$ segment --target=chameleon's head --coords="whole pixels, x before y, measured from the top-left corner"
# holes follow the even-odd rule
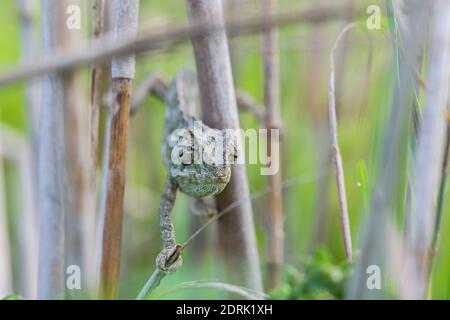
[[[195,128],[191,126],[185,130],[184,134],[178,136],[171,150],[172,159],[170,167],[170,174],[176,180],[181,191],[193,197],[202,198],[213,196],[218,194],[223,191],[230,179],[231,175],[231,167],[237,157],[236,144],[235,137],[224,130],[212,129],[203,124]]]

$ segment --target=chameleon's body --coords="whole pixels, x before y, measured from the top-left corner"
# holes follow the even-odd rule
[[[195,118],[197,107],[197,91],[194,73],[187,71],[182,71],[175,77],[166,94],[166,105],[164,139],[162,146],[162,156],[170,175],[176,182],[180,190],[184,193],[195,198],[203,198],[213,196],[221,192],[229,181],[231,173],[231,164],[236,154],[236,149],[234,141],[225,130],[212,129],[205,125]],[[220,148],[220,154],[216,154],[216,148]]]
[[[197,199],[201,199],[214,196],[223,191],[230,179],[231,173],[231,165],[237,156],[234,137],[224,130],[212,129],[197,120],[193,115],[197,114],[197,91],[195,74],[188,71],[180,71],[166,91],[166,103],[164,135],[161,149],[162,157],[168,171],[166,186],[163,192],[159,210],[161,234],[164,248],[157,258],[157,266],[165,272],[173,272],[181,265],[181,257],[173,264],[166,266],[169,256],[176,244],[173,226],[170,216],[175,200],[177,190]]]

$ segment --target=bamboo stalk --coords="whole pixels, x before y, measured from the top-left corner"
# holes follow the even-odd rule
[[[20,178],[21,182],[20,189],[21,198],[23,198],[21,210],[17,220],[18,234],[19,259],[21,260],[19,285],[21,293],[25,298],[36,299],[37,271],[37,241],[36,214],[37,172],[38,144],[39,131],[38,130],[40,101],[40,81],[37,79],[29,79],[26,86],[26,96],[27,116],[29,131],[30,148],[26,147],[21,147],[22,152],[18,160],[20,168]],[[21,37],[21,53],[23,62],[31,62],[38,53],[36,33],[36,24],[34,15],[36,6],[36,0],[21,0],[17,2],[20,19]]]
[[[34,10],[36,6],[35,0],[21,0],[17,2],[20,19],[21,33],[21,38],[22,60],[26,63],[32,62],[38,52],[35,31],[36,27],[34,17]],[[29,79],[26,88],[26,95],[27,115],[29,127],[29,134],[31,141],[33,158],[37,159],[38,137],[38,126],[40,101],[39,82],[37,79]],[[36,190],[37,170],[36,162],[33,162],[33,185]]]
[[[45,73],[65,70],[78,67],[82,65],[105,61],[114,57],[133,53],[137,54],[145,52],[171,48],[189,38],[196,38],[215,30],[221,30],[226,29],[228,37],[234,37],[257,33],[268,28],[280,27],[300,23],[319,23],[331,21],[345,17],[354,17],[361,13],[361,10],[349,11],[342,7],[333,7],[320,10],[314,8],[293,12],[271,15],[267,20],[259,16],[236,18],[228,21],[223,25],[218,25],[214,20],[208,23],[194,22],[187,26],[179,26],[168,29],[166,28],[155,31],[155,27],[140,32],[139,36],[118,42],[109,37],[103,37],[71,52],[55,52],[51,56],[28,63],[4,72],[0,76],[0,86],[30,77],[41,75]]]
[[[126,150],[131,92],[131,79],[120,78],[118,79],[113,79],[113,95],[115,98],[112,107],[117,110],[111,118],[111,125],[109,131],[110,139],[108,161],[108,172],[106,197],[105,216],[103,233],[102,248],[101,277],[101,297],[109,299],[113,299],[117,293],[117,285],[120,268],[121,240],[123,216],[123,204],[125,181]]]
[[[103,232],[100,284],[100,294],[103,299],[114,299],[117,295],[117,290],[120,268],[121,240],[123,217],[123,207],[126,170],[126,152],[129,118],[131,103],[131,86],[135,73],[135,57],[131,55],[114,58],[112,62],[112,88],[113,102],[110,112],[110,121],[108,136],[109,134],[108,167],[106,181],[106,187],[105,212],[102,212],[100,218],[104,217]],[[137,34],[139,0],[116,0],[115,33],[118,40]]]
[[[66,266],[73,265],[79,266],[83,272],[81,287],[83,291],[77,290],[68,290],[67,295],[71,297],[82,296],[88,286],[86,280],[92,279],[93,268],[88,252],[90,252],[89,235],[85,227],[88,218],[89,200],[92,194],[88,188],[89,177],[88,173],[89,163],[89,145],[84,142],[89,140],[88,127],[88,117],[87,108],[83,107],[87,104],[87,97],[82,91],[80,73],[75,70],[69,70],[62,73],[65,133],[65,196],[65,223],[66,227],[65,238],[65,258]],[[72,50],[77,47],[81,39],[81,34],[79,30],[71,30],[67,28],[60,28],[59,35],[61,48]],[[66,8],[72,5],[80,6],[80,0],[60,0],[59,25],[66,26]]]
[[[39,248],[38,299],[64,299],[64,185],[63,181],[64,169],[64,122],[62,77],[58,74],[46,74],[42,80],[42,102],[40,116],[39,154],[38,167],[38,192]],[[42,27],[42,54],[47,55],[57,48],[59,24],[58,14],[61,2],[52,0],[43,0],[41,5]]]
[[[428,275],[432,246],[433,229],[435,218],[435,203],[438,197],[439,179],[444,153],[446,120],[445,115],[449,93],[450,53],[450,4],[446,1],[437,0],[433,3],[429,45],[429,52],[427,70],[427,94],[423,114],[423,119],[418,139],[414,181],[412,188],[413,199],[407,240],[414,255],[419,298],[425,298],[428,287]]]
[[[268,130],[267,145],[267,152],[270,159],[270,165],[279,168],[277,172],[268,176],[268,183],[272,190],[268,196],[268,200],[270,211],[270,223],[267,266],[267,276],[269,289],[279,286],[281,282],[281,273],[283,265],[284,247],[284,220],[282,200],[281,182],[282,178],[280,166],[280,140],[271,138],[272,129],[279,129],[280,117],[279,105],[280,103],[280,93],[278,41],[278,35],[276,29],[269,29],[264,32],[262,38],[262,49],[264,72],[264,92],[265,114],[265,126]],[[276,11],[277,4],[277,0],[263,0],[262,5],[263,15],[269,16]]]
[[[233,283],[245,283],[245,287],[261,291],[262,283],[253,222],[252,205],[248,199],[249,191],[245,165],[233,165],[231,178],[230,182],[223,192],[217,196],[218,211],[235,201],[243,200],[240,207],[236,208],[218,221],[218,234],[219,254],[222,253],[225,259],[229,277]],[[226,129],[239,129],[239,124],[227,39],[222,27],[217,30],[211,30],[205,35],[192,38],[192,42],[196,63],[203,118],[205,124],[213,128]],[[187,0],[189,20],[192,26],[199,22],[214,23],[223,26],[222,0]],[[237,143],[238,152],[242,152],[242,142],[239,137]]]

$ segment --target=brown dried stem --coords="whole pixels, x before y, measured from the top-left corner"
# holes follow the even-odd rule
[[[111,126],[108,133],[110,137],[108,164],[108,176],[106,198],[105,217],[103,233],[103,241],[101,271],[101,289],[100,293],[103,298],[112,299],[116,297],[120,265],[121,239],[123,215],[123,206],[125,182],[126,149],[127,145],[128,126],[131,101],[131,80],[126,78],[113,79],[113,89],[112,89],[114,100],[112,110]]]
[[[279,105],[280,103],[279,92],[280,88],[279,73],[278,42],[278,35],[276,29],[268,29],[263,33],[262,42],[262,48],[264,72],[264,92],[265,114],[265,126],[268,130],[267,145],[267,152],[270,159],[270,165],[279,168],[277,172],[268,176],[268,182],[272,191],[268,194],[268,199],[270,211],[270,223],[268,253],[268,272],[267,276],[269,289],[279,286],[281,282],[281,273],[284,257],[284,222],[281,185],[281,171],[279,167],[280,159],[280,140],[271,138],[272,129],[277,129],[280,117]],[[276,11],[277,0],[263,0],[263,14],[268,16]]]

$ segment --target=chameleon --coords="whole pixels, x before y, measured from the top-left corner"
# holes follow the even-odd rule
[[[165,108],[163,140],[161,146],[161,157],[167,169],[167,176],[165,186],[161,198],[159,210],[160,225],[163,248],[156,260],[157,268],[166,273],[172,273],[180,267],[182,262],[181,256],[174,262],[168,263],[169,258],[177,246],[171,214],[175,202],[177,190],[198,200],[210,198],[222,192],[230,180],[231,174],[231,166],[237,158],[236,138],[230,131],[211,128],[200,121],[194,116],[197,112],[198,104],[197,86],[195,73],[188,70],[182,70],[176,74],[174,79],[167,89],[165,96]]]

